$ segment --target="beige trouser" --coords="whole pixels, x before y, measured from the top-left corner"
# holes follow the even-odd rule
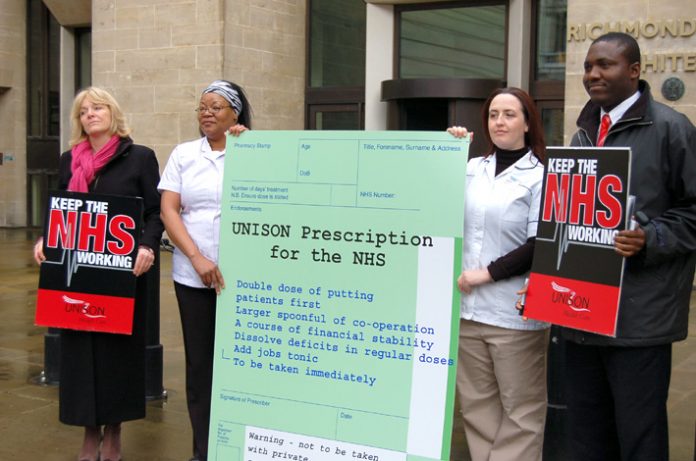
[[[457,389],[461,404],[467,441],[472,461],[541,461],[547,399],[546,370],[547,330],[525,331],[502,328],[462,319],[460,325],[459,353],[457,375]]]

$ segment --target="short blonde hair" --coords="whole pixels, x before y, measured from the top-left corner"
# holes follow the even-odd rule
[[[84,130],[80,121],[80,113],[81,107],[85,99],[88,99],[94,103],[106,105],[110,109],[112,121],[111,120],[110,135],[116,134],[120,137],[126,137],[132,132],[126,121],[124,114],[115,98],[107,91],[98,87],[92,86],[82,90],[75,96],[71,112],[71,134],[70,145],[74,146],[87,139],[87,135]]]

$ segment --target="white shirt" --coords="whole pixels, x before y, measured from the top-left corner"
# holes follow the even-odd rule
[[[615,107],[610,111],[608,112],[612,125],[621,119],[625,113],[639,98],[641,94],[640,91],[636,91],[633,95],[623,101]],[[600,120],[606,113],[603,108],[600,111]]]
[[[218,258],[222,187],[224,167],[224,151],[212,151],[206,137],[181,144],[175,147],[167,163],[158,186],[159,191],[167,190],[180,194],[181,202],[181,218],[190,236],[203,256],[217,264]],[[194,288],[206,288],[190,262],[189,258],[176,248],[173,255],[173,279],[177,282]]]
[[[464,271],[485,268],[493,261],[517,248],[536,235],[544,168],[542,164],[530,151],[496,177],[496,155],[471,159],[467,167],[467,184],[462,263]],[[524,286],[524,274],[474,287],[470,295],[462,294],[460,314],[462,318],[500,327],[521,330],[534,330],[546,328],[547,324],[532,320],[524,321],[515,308],[515,304],[519,296],[515,293]]]

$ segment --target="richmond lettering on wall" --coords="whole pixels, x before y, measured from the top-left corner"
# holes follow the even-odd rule
[[[593,40],[608,32],[623,32],[631,35],[637,39],[653,39],[682,41],[696,35],[696,18],[692,19],[622,20],[603,22],[568,24],[567,42],[583,42],[587,40]],[[667,72],[696,72],[696,51],[684,50],[650,52],[642,54],[642,72],[662,73]]]

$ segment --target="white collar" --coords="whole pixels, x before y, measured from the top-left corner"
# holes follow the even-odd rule
[[[639,98],[641,94],[640,91],[636,91],[633,95],[623,101],[615,107],[610,111],[608,113],[610,117],[612,125],[621,119],[625,113]],[[600,112],[600,120],[607,112],[602,108]]]
[[[216,151],[212,149],[207,138],[208,137],[203,136],[201,140],[201,152],[204,157],[213,160],[225,155],[226,148],[221,151]]]

